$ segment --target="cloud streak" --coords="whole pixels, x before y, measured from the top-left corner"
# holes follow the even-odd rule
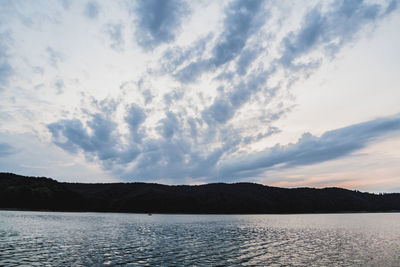
[[[257,175],[275,166],[279,166],[285,168],[296,166],[316,164],[327,161],[347,156],[363,148],[372,143],[388,137],[393,133],[398,134],[400,130],[400,115],[382,118],[361,123],[338,129],[326,132],[320,137],[316,137],[306,132],[296,143],[285,146],[277,145],[266,151],[231,160],[221,163],[219,170],[220,175],[224,177],[235,177],[244,175]]]

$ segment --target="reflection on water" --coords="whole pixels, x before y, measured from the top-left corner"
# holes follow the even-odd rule
[[[165,265],[169,266],[194,265],[212,266],[221,265],[317,266],[400,266],[400,213],[380,214],[330,214],[308,215],[166,215],[86,213],[67,213],[0,211],[0,266],[15,266],[24,264],[42,266],[50,266],[111,265],[128,264],[143,266]]]

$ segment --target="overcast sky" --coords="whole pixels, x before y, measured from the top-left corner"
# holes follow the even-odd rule
[[[318,187],[337,186],[371,192],[400,192],[400,14],[399,1],[258,1],[179,1],[175,0],[115,1],[5,1],[0,1],[0,170],[24,175],[52,177],[60,181],[89,182],[140,181],[173,184],[197,184],[213,182],[252,182],[285,187]]]

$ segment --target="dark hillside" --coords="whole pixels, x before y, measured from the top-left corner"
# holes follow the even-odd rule
[[[24,209],[33,210],[79,210],[80,203],[84,202],[83,197],[78,193],[72,191],[57,181],[47,178],[42,177],[38,178],[26,177],[8,173],[0,173],[0,208]]]
[[[400,194],[372,194],[338,188],[326,188],[322,189],[304,188],[289,189],[273,187],[250,183],[241,183],[229,184],[219,183],[194,186],[171,186],[147,183],[123,183],[101,184],[61,183],[51,179],[26,177],[5,173],[0,173],[0,208],[47,210],[102,211],[115,212],[168,213],[304,213],[327,212],[352,212],[367,211],[371,212],[400,210]]]

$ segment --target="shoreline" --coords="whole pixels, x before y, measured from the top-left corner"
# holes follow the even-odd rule
[[[294,213],[159,213],[155,213],[151,212],[150,215],[318,215],[341,214],[376,214],[383,213],[381,214],[392,213],[400,213],[400,210],[391,210],[389,211],[350,211],[328,212],[316,212]],[[4,208],[0,208],[0,211],[10,211],[33,212],[38,212],[61,213],[91,213],[114,214],[132,214],[143,215],[147,215],[150,213],[134,212],[128,212],[106,211],[82,211],[60,210],[33,209],[22,209]]]

